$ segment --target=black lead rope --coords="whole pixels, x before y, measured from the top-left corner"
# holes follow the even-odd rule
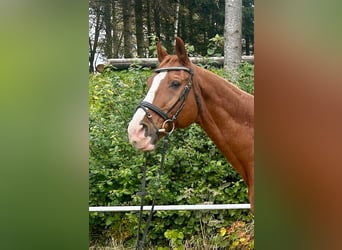
[[[137,249],[141,249],[142,246],[140,246],[141,242],[140,241],[140,235],[142,220],[143,209],[144,201],[146,193],[145,189],[146,185],[146,176],[147,158],[147,154],[145,151],[144,156],[145,160],[142,171],[143,171],[143,175],[141,187],[141,191],[140,196],[141,194],[141,200],[139,217],[139,221],[137,233],[136,248]]]
[[[165,134],[164,138],[164,142],[162,151],[162,155],[159,172],[158,177],[158,182],[156,190],[154,195],[150,212],[144,231],[140,240],[141,230],[142,218],[144,203],[146,193],[145,189],[146,185],[147,160],[147,155],[146,151],[144,154],[145,160],[143,167],[143,175],[141,191],[141,200],[139,216],[139,221],[137,233],[136,248],[136,250],[142,250],[144,246],[145,241],[148,231],[152,218],[154,210],[155,203],[160,186],[161,182],[161,176],[162,176],[164,172],[164,168],[165,158],[168,147],[168,138],[169,134]]]
[[[188,81],[183,91],[176,102],[174,104],[166,113],[158,107],[149,102],[143,101],[139,104],[138,108],[142,108],[153,125],[156,131],[160,132],[165,133],[163,149],[162,150],[162,155],[159,172],[157,188],[154,195],[150,212],[144,231],[140,240],[141,232],[142,216],[143,212],[144,202],[146,194],[145,188],[146,184],[146,179],[147,153],[145,153],[145,162],[143,168],[143,175],[141,193],[141,201],[139,217],[139,221],[137,235],[136,250],[142,250],[152,218],[154,210],[155,203],[160,186],[161,182],[161,175],[163,175],[164,169],[165,158],[168,147],[168,137],[173,131],[175,126],[174,122],[179,114],[182,110],[185,104],[186,100],[191,88],[193,76],[193,69],[181,66],[177,67],[167,67],[156,69],[155,72],[158,73],[165,71],[177,71],[184,70],[190,74]],[[149,110],[153,111],[165,120],[161,129],[158,129],[152,118],[152,116]],[[168,114],[178,105],[179,102],[180,104],[174,115],[170,119]],[[166,131],[165,127],[168,123],[172,124],[171,129]]]

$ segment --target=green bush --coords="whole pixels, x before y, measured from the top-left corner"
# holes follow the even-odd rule
[[[140,205],[140,199],[139,195],[141,183],[144,158],[142,153],[137,151],[129,144],[127,134],[127,126],[135,110],[136,106],[146,93],[146,83],[152,72],[147,69],[132,68],[124,71],[108,71],[102,74],[93,74],[89,76],[89,147],[90,151],[89,168],[89,206]],[[215,204],[230,203],[248,203],[247,189],[240,177],[212,143],[199,126],[193,125],[184,130],[176,130],[170,137],[170,144],[166,158],[164,174],[161,178],[161,184],[158,194],[157,204],[197,204],[206,202]],[[217,211],[155,211],[149,232],[147,245],[163,248],[171,245],[183,249],[181,245],[196,238],[203,243],[218,234],[220,228],[228,226],[237,220],[250,221],[252,216],[245,210],[221,210]],[[91,245],[96,242],[102,244],[113,241],[121,243],[127,247],[135,244],[138,221],[138,213],[134,212],[100,213],[96,211],[89,214],[89,229]],[[148,156],[147,179],[145,204],[150,205],[156,190],[160,159],[161,143],[159,143],[157,150]],[[253,75],[253,65],[243,67],[245,85],[250,86],[246,79],[251,80]],[[223,70],[217,70],[217,74],[224,75]],[[146,212],[144,219],[148,218]]]

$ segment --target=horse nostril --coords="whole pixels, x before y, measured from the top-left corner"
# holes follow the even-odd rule
[[[147,137],[148,135],[148,128],[147,124],[143,123],[139,124],[141,125],[140,131],[144,130],[144,136]]]

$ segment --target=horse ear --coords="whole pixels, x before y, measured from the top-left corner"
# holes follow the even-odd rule
[[[163,49],[160,41],[158,41],[157,44],[157,51],[158,61],[161,62],[162,62],[164,58],[169,54]]]
[[[182,61],[183,65],[187,65],[190,64],[190,61],[185,48],[185,45],[182,39],[178,37],[176,37],[175,49],[175,53],[180,60]]]

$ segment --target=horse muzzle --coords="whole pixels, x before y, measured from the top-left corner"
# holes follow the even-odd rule
[[[146,151],[150,151],[155,149],[155,139],[151,136],[146,136],[146,127],[142,125],[131,126],[131,122],[128,128],[128,133],[129,141],[133,146],[139,150]]]
[[[146,151],[150,151],[155,149],[155,146],[158,140],[160,135],[158,130],[149,122],[150,121],[145,119],[145,112],[141,110],[137,110],[136,114],[130,122],[128,128],[128,133],[129,141],[133,146],[139,150]]]

